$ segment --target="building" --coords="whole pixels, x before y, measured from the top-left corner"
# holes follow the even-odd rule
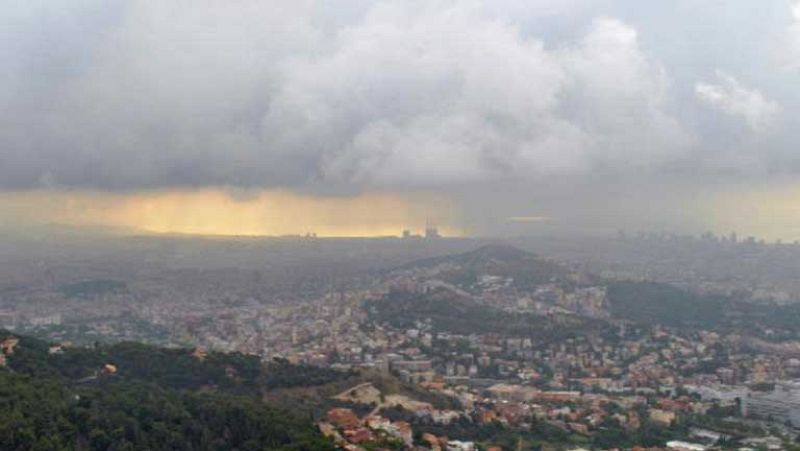
[[[670,426],[674,422],[676,418],[676,413],[659,409],[649,409],[649,417],[651,421],[657,424],[664,426]]]
[[[42,316],[32,317],[28,319],[28,324],[34,327],[57,326],[62,324],[62,317],[61,313],[53,313],[55,314]]]
[[[669,441],[666,445],[669,450],[680,451],[706,451],[708,448],[702,445],[680,441]]]
[[[447,442],[446,451],[475,451],[476,449],[474,442],[468,442],[456,440],[451,440]]]
[[[431,370],[432,366],[432,360],[403,360],[401,361],[397,361],[391,362],[391,366],[392,370],[396,371],[421,372],[426,372]]]
[[[704,400],[731,402],[747,397],[749,391],[746,386],[719,386],[715,387],[707,386],[701,386],[688,385],[684,386],[690,393],[697,394]]]
[[[327,412],[326,416],[329,423],[338,428],[345,429],[356,429],[361,423],[359,418],[351,409],[343,408],[333,408]]]
[[[15,349],[19,343],[19,339],[15,337],[8,337],[0,343],[0,349],[4,354],[9,355],[13,354]]]
[[[784,423],[788,422],[795,426],[800,426],[800,383],[796,382],[785,383],[778,383],[772,392],[764,393],[753,392],[746,397],[742,399],[741,410],[743,416],[760,418]]]
[[[425,234],[425,238],[431,239],[436,238],[440,238],[441,236],[439,232],[437,227],[429,220],[426,223]]]

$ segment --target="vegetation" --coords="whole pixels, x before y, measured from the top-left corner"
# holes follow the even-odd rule
[[[746,330],[752,332],[753,330],[770,329],[772,335],[760,337],[767,340],[776,341],[792,339],[798,335],[797,322],[800,317],[800,305],[757,304],[734,297],[716,295],[701,295],[663,283],[645,282],[614,282],[609,284],[607,290],[612,317],[650,324],[660,324],[675,327],[696,327],[705,329]]]
[[[436,277],[468,291],[479,281],[480,276],[488,274],[512,279],[514,287],[523,292],[545,283],[556,283],[567,288],[584,285],[603,285],[607,287],[609,311],[612,317],[644,324],[660,324],[665,326],[725,330],[758,330],[769,329],[771,333],[758,337],[765,340],[777,342],[800,338],[796,325],[800,315],[800,306],[753,302],[746,294],[728,296],[700,294],[664,283],[625,281],[609,281],[587,273],[575,273],[564,267],[511,246],[489,245],[470,252],[416,261],[402,268],[437,268]],[[378,319],[385,316],[390,324],[402,327],[414,327],[415,322],[430,318],[436,328],[456,333],[495,332],[498,325],[510,320],[512,327],[499,329],[518,335],[530,335],[531,326],[536,327],[545,320],[536,320],[533,315],[509,315],[488,306],[482,306],[452,292],[442,291],[431,294],[412,296],[408,293],[394,293],[384,301],[394,302],[395,306],[379,302],[373,303]],[[566,323],[558,325],[562,328],[572,326],[585,327],[581,322],[560,317],[555,319]],[[417,315],[412,308],[423,309]],[[472,321],[483,316],[485,321]],[[754,323],[763,327],[754,329]]]
[[[332,445],[320,435],[311,421],[265,404],[260,394],[271,387],[321,383],[348,376],[332,371],[291,365],[283,360],[263,365],[256,358],[239,354],[210,354],[204,360],[193,356],[187,350],[165,349],[130,343],[94,348],[67,349],[61,354],[49,354],[49,344],[22,336],[20,344],[8,360],[8,368],[0,370],[0,449],[23,450],[259,450],[286,449],[332,449]],[[107,364],[115,365],[117,372],[100,370]]]
[[[392,292],[388,296],[368,303],[367,307],[373,319],[380,323],[386,323],[401,329],[415,328],[422,323],[428,324],[436,331],[468,335],[474,333],[501,333],[513,336],[536,338],[542,340],[561,340],[604,327],[602,322],[575,316],[563,315],[545,316],[530,314],[510,313],[463,298],[447,290],[438,290],[431,293],[421,294],[401,292]]]
[[[495,445],[507,449],[517,449],[521,446],[525,449],[551,448],[555,445],[561,447],[568,445],[599,449],[626,448],[637,446],[659,447],[668,441],[685,437],[688,430],[688,424],[678,424],[668,427],[663,427],[647,421],[637,430],[626,429],[614,421],[608,421],[591,436],[571,432],[564,427],[551,422],[531,419],[529,426],[524,428],[505,425],[499,422],[481,423],[466,417],[445,425],[423,420],[404,410],[395,408],[381,409],[381,414],[394,420],[404,420],[413,424],[416,434],[431,433],[438,436],[458,437],[480,443],[486,446]]]
[[[22,337],[19,350],[11,360],[10,367],[17,371],[39,377],[60,377],[70,380],[79,380],[93,377],[106,363],[118,367],[118,376],[127,380],[153,383],[166,388],[182,390],[212,389],[241,394],[258,394],[265,390],[284,387],[320,385],[345,378],[347,374],[335,370],[304,365],[293,365],[279,358],[264,365],[257,356],[234,353],[210,353],[203,358],[196,357],[187,349],[170,349],[129,342],[110,345],[97,344],[91,348],[78,348],[66,349],[60,354],[48,355],[49,344],[36,339]]]
[[[460,254],[420,260],[405,266],[419,268],[434,267],[439,265],[452,266],[452,269],[446,270],[439,277],[450,283],[461,286],[468,286],[477,282],[480,275],[488,274],[513,279],[515,285],[522,289],[529,289],[541,284],[555,281],[567,283],[571,281],[570,272],[565,268],[555,263],[540,258],[536,255],[511,246],[495,244],[484,246],[476,250]]]
[[[0,377],[0,449],[21,450],[204,450],[331,449],[330,445],[320,437],[312,424],[271,408],[251,398],[222,394],[204,394],[171,390],[151,384],[105,379],[89,386],[71,385],[59,380],[38,378],[2,371]]]
[[[617,282],[609,284],[607,293],[610,303],[612,316],[617,318],[646,323],[656,323],[678,327],[694,326],[709,327],[715,327],[721,324],[726,303],[725,299],[721,297],[703,296],[695,295],[685,290],[661,283],[641,282]]]

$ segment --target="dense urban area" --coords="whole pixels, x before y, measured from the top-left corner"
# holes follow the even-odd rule
[[[142,431],[170,432],[168,441],[196,440],[195,449],[218,449],[218,437],[242,439],[237,449],[250,449],[247,438],[260,433],[272,448],[413,449],[452,450],[495,449],[668,449],[680,451],[797,449],[800,428],[800,244],[766,243],[750,238],[621,233],[612,238],[515,238],[499,241],[443,238],[431,229],[425,235],[375,239],[325,239],[313,237],[207,239],[176,237],[109,237],[88,241],[76,234],[46,242],[18,240],[2,249],[10,258],[0,263],[0,375],[21,402],[5,401],[6,419],[0,429],[0,449],[18,449],[24,434],[43,436],[22,404],[34,403],[47,382],[72,441],[40,442],[41,449],[72,449],[70,443],[84,443],[84,449],[142,449]],[[204,418],[174,431],[158,431],[179,420],[104,419],[101,406],[154,391],[144,409],[172,403],[188,418]],[[240,426],[228,424],[231,411],[239,412]],[[108,448],[97,443],[129,443],[131,447]],[[218,425],[213,418],[220,411],[228,412]]]

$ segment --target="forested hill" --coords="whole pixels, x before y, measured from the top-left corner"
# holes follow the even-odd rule
[[[512,279],[515,285],[523,289],[529,289],[548,282],[573,283],[577,281],[588,283],[594,281],[594,276],[587,274],[578,274],[563,266],[554,262],[541,258],[535,254],[521,250],[511,246],[499,244],[490,244],[465,253],[442,256],[414,261],[395,269],[402,271],[438,268],[436,272],[437,277],[466,289],[477,281],[479,276],[486,274]]]
[[[601,330],[604,324],[600,321],[571,315],[560,315],[544,316],[528,313],[512,313],[468,299],[460,298],[457,294],[444,290],[436,290],[423,294],[415,293],[393,292],[381,298],[370,301],[366,305],[371,320],[380,323],[385,323],[400,329],[409,329],[417,327],[419,323],[428,323],[434,331],[468,335],[474,333],[500,333],[518,337],[533,338],[540,342],[565,340],[577,335]]]
[[[297,417],[293,413],[271,407],[261,401],[263,392],[272,388],[328,383],[348,376],[334,371],[294,365],[279,360],[264,366],[257,358],[238,354],[193,355],[189,349],[166,349],[128,343],[92,348],[62,349],[41,341],[0,331],[6,366],[0,369],[0,450],[259,450],[282,449],[332,449],[332,445],[321,437],[311,419]]]
[[[783,305],[754,302],[736,295],[717,295],[697,292],[660,282],[611,280],[539,257],[535,254],[502,244],[491,244],[468,252],[419,260],[394,269],[397,278],[411,276],[420,281],[444,281],[462,291],[449,290],[426,293],[408,293],[394,292],[368,303],[372,319],[401,328],[413,328],[420,322],[431,321],[434,329],[453,333],[494,332],[557,339],[569,332],[569,327],[585,330],[584,320],[565,316],[544,318],[539,314],[513,314],[498,310],[498,299],[511,300],[504,307],[515,307],[516,300],[528,294],[536,299],[535,290],[543,286],[555,286],[567,293],[579,287],[594,287],[606,291],[605,303],[591,310],[591,317],[683,328],[693,328],[749,334],[770,329],[772,337],[799,339],[800,335],[797,326],[800,310],[798,304]],[[480,281],[487,276],[500,279],[500,288],[495,287],[486,295],[486,286]],[[582,316],[581,310],[572,305],[572,316]],[[546,304],[557,303],[551,297],[541,300]],[[555,318],[562,322],[553,325]]]
[[[612,317],[641,323],[660,324],[675,327],[696,327],[712,330],[739,331],[743,333],[769,329],[774,337],[798,338],[798,319],[800,319],[800,304],[781,305],[768,303],[756,303],[729,296],[699,294],[666,284],[653,282],[613,282],[608,284],[608,294]]]

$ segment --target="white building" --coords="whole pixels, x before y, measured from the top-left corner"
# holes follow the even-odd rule
[[[768,393],[760,393],[754,392],[742,399],[742,404],[741,408],[743,416],[754,417],[782,422],[789,422],[795,426],[800,426],[800,383],[796,382],[786,382],[776,384],[775,390]]]
[[[709,448],[703,445],[686,442],[680,441],[671,441],[666,444],[668,449],[678,451],[705,451]]]

